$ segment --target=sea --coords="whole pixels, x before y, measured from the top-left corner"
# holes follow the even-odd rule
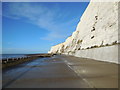
[[[17,58],[22,57],[26,57],[26,54],[0,54],[0,60],[8,58]]]

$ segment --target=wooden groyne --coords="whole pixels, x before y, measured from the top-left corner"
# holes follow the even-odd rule
[[[3,69],[6,68],[20,64],[28,61],[34,60],[38,58],[49,57],[53,56],[55,54],[30,54],[24,57],[20,57],[16,58],[18,57],[14,58],[7,58],[0,60],[2,64],[2,67]]]
[[[43,57],[50,57],[56,54],[30,54],[26,56],[30,56]]]

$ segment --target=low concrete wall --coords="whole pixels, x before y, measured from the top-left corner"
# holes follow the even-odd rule
[[[97,48],[90,49],[84,50],[80,50],[75,53],[74,56],[80,57],[89,58],[101,61],[105,61],[115,63],[119,64],[118,63],[120,64],[120,62],[118,62],[118,46],[120,46],[120,45],[112,45],[114,46],[109,46]]]

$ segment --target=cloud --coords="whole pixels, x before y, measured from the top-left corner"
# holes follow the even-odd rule
[[[77,21],[75,20],[79,18],[78,17],[71,20],[64,21],[64,18],[67,18],[69,15],[70,14],[66,12],[66,13],[61,12],[61,11],[58,5],[56,4],[52,6],[54,7],[47,7],[42,4],[38,3],[40,4],[34,3],[11,3],[7,4],[7,6],[8,8],[3,11],[3,16],[14,19],[21,19],[25,21],[36,25],[48,31],[49,32],[46,37],[42,37],[39,39],[48,40],[52,40],[62,38],[68,37],[65,35],[69,35],[68,32],[70,31],[66,31],[66,27],[67,28],[71,26],[73,26],[73,24]],[[59,22],[62,20],[63,18],[63,22]]]

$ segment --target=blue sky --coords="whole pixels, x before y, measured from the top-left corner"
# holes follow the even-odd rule
[[[73,31],[75,31],[77,25],[80,20],[80,18],[85,10],[89,3],[87,2],[43,2],[5,2],[3,3],[2,4],[2,41],[3,39],[2,43],[3,47],[2,48],[4,54],[15,54],[42,53],[47,53],[49,49],[50,51],[51,46],[64,42],[67,37],[71,35]]]

